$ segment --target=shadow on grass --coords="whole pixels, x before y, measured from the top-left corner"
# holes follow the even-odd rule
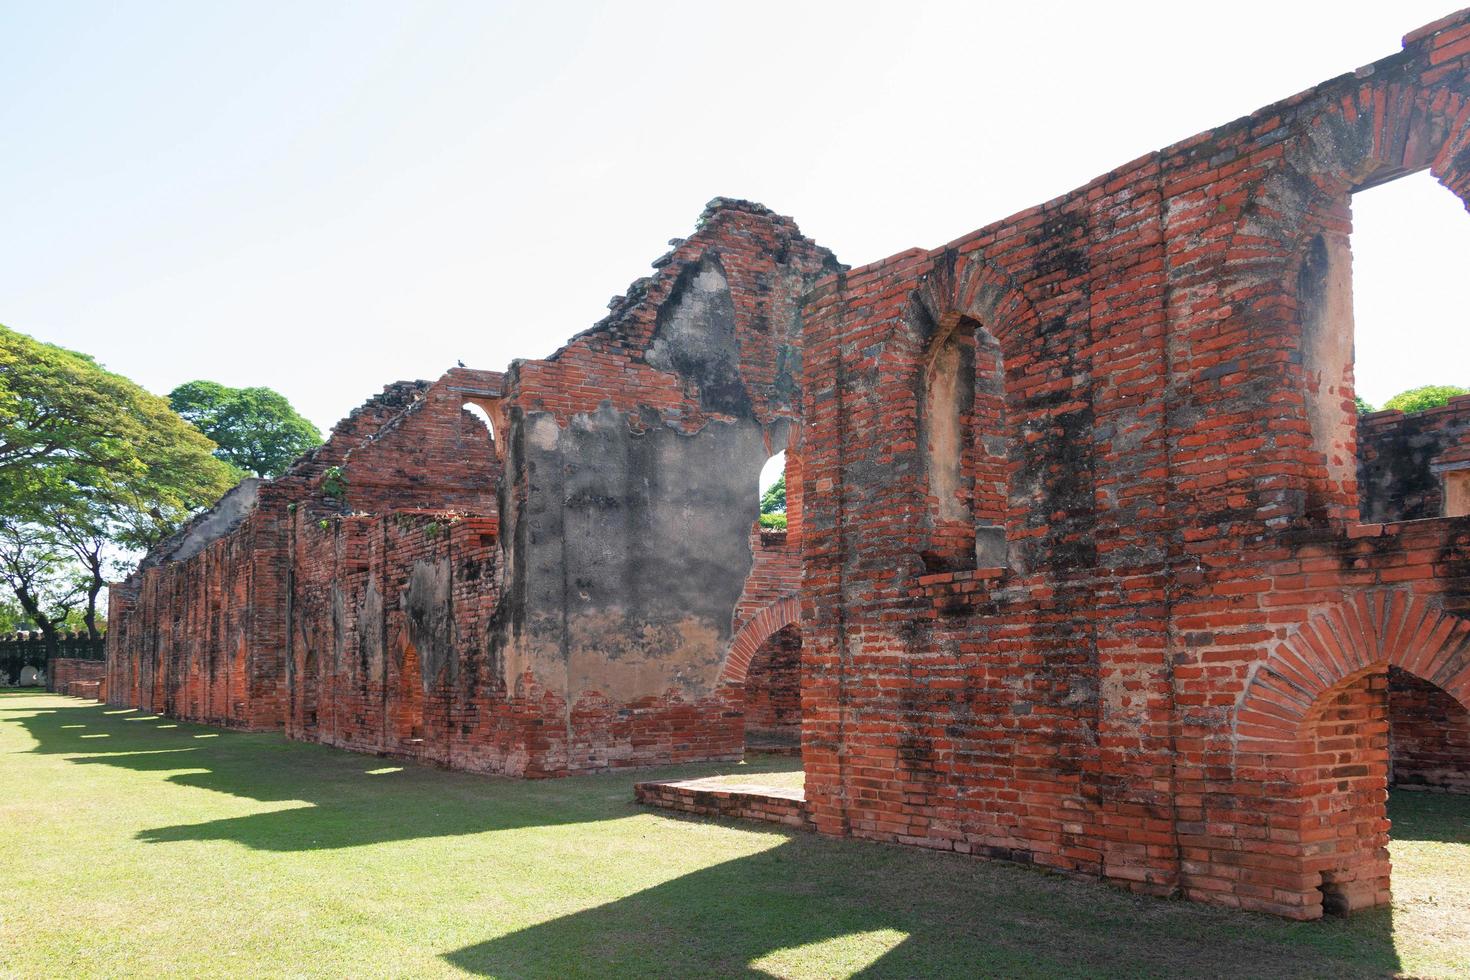
[[[144,831],[138,838],[151,843],[224,839],[262,850],[285,851],[343,848],[391,841],[473,834],[525,827],[586,823],[624,818],[643,812],[632,803],[632,772],[552,781],[522,781],[440,770],[413,763],[358,754],[313,744],[288,741],[279,734],[244,733],[212,729],[136,712],[80,703],[57,708],[54,701],[45,706],[5,709],[37,742],[33,752],[66,754],[77,765],[98,765],[162,774],[172,783],[258,801],[298,805],[268,812]],[[669,775],[712,773],[713,766],[671,768]],[[763,763],[770,768],[790,767],[791,759]]]
[[[444,958],[455,967],[484,976],[760,976],[796,973],[833,976],[1180,977],[1383,977],[1399,969],[1386,911],[1346,921],[1291,923],[1269,917],[1148,898],[1020,867],[909,849],[794,835],[777,848],[707,868],[617,901],[452,952]]]
[[[1388,810],[1392,825],[1391,834],[1394,841],[1419,841],[1470,845],[1470,796],[1415,790],[1394,790],[1390,795]]]
[[[475,974],[516,976],[745,975],[800,973],[819,975],[1382,977],[1400,970],[1387,908],[1343,920],[1303,923],[1147,898],[1002,863],[771,830],[778,844],[760,853],[712,865],[602,905],[444,953],[447,963]],[[38,744],[29,751],[63,754],[73,763],[156,773],[171,782],[255,800],[299,805],[292,809],[148,830],[138,836],[148,842],[225,840],[268,851],[301,851],[527,827],[593,823],[644,813],[629,802],[635,779],[711,774],[712,765],[531,783],[452,773],[262,735],[226,732],[94,706],[54,701],[10,709],[6,718],[26,727]],[[1396,835],[1406,840],[1470,840],[1470,800],[1402,793],[1393,802]],[[700,821],[661,817],[676,824],[658,830],[672,841],[700,832]],[[780,758],[746,771],[779,771],[797,764]],[[597,827],[584,834],[587,849],[600,847]]]

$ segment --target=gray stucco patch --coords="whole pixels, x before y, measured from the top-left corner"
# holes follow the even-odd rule
[[[711,422],[694,434],[666,427],[635,431],[628,415],[604,406],[594,413],[576,416],[551,450],[527,441],[523,455],[532,490],[522,519],[528,523],[512,539],[523,552],[507,566],[518,579],[507,592],[520,598],[524,614],[520,636],[508,638],[507,683],[529,666],[544,683],[565,682],[570,697],[592,689],[623,698],[676,688],[692,696],[708,693],[716,682],[730,634],[732,614],[752,565],[750,533],[758,511],[757,482],[768,453],[761,427],[755,421]],[[528,422],[533,431],[543,423],[538,419]]]
[[[417,651],[424,689],[429,689],[448,667],[449,675],[446,680],[452,683],[457,675],[457,664],[453,654],[453,627],[450,603],[451,569],[447,558],[432,562],[416,561],[412,570],[407,588],[402,594],[401,607],[407,615],[409,636]]]

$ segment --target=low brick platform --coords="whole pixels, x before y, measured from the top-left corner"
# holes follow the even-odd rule
[[[106,665],[105,661],[73,658],[54,658],[49,665],[50,680],[48,689],[65,695],[102,701],[104,694]]]
[[[757,776],[745,782],[729,782],[727,777],[710,777],[699,779],[642,782],[635,785],[635,799],[643,804],[701,816],[738,818],[775,823],[806,830],[815,829],[807,812],[804,791],[762,783]]]
[[[102,700],[101,691],[102,682],[97,680],[77,680],[67,683],[62,693],[68,696],[98,701]]]

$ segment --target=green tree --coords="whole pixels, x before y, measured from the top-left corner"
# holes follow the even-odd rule
[[[166,401],[102,367],[91,357],[38,341],[0,325],[0,529],[3,533],[3,583],[15,594],[25,615],[52,641],[56,632],[81,619],[95,630],[105,551],[111,547],[147,549],[193,513],[212,503],[240,477],[237,471],[211,454],[215,445],[171,410]]]
[[[1447,385],[1427,385],[1403,391],[1389,399],[1383,406],[1383,410],[1396,410],[1408,413],[1419,412],[1445,405],[1453,397],[1470,393],[1470,389]]]
[[[318,429],[295,410],[284,396],[267,387],[231,388],[212,381],[198,380],[180,385],[169,394],[172,408],[217,444],[216,456],[244,471],[263,477],[280,476],[302,454],[320,445],[323,439]]]
[[[75,564],[67,560],[65,548],[56,537],[43,527],[11,520],[0,520],[0,581],[15,595],[25,619],[39,628],[53,654],[57,636],[77,613],[85,595],[85,583]]]
[[[1378,410],[1368,402],[1359,396],[1355,396],[1355,401],[1356,411],[1359,416],[1363,415],[1370,414]]]
[[[786,481],[784,474],[768,488],[761,496],[760,514],[767,514],[784,513],[786,509]]]
[[[211,503],[238,478],[236,472],[211,457],[214,445],[172,411],[167,402],[121,376],[105,370],[89,356],[46,344],[0,325],[0,517],[35,516],[37,508],[60,499],[71,499],[78,488],[128,488],[143,502],[193,508]]]
[[[786,511],[786,481],[784,474],[761,494],[759,521],[760,527],[771,530],[785,530],[788,526]]]
[[[17,602],[9,598],[0,596],[0,636],[30,630],[32,626]]]
[[[75,565],[84,598],[79,614],[81,623],[91,637],[98,638],[103,630],[98,611],[99,598],[107,583],[106,576],[107,564],[117,545],[126,540],[128,525],[124,516],[129,509],[126,504],[102,491],[78,488],[78,495],[70,501],[53,503],[44,511],[41,526],[51,530],[51,539]]]

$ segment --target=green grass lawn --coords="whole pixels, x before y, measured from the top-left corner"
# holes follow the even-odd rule
[[[1347,920],[1305,924],[1157,900],[1005,864],[738,824],[687,821],[631,804],[631,784],[651,771],[525,783],[446,772],[254,734],[223,732],[43,694],[0,692],[0,975],[490,976],[1225,976],[1234,977],[1470,976],[1470,798],[1405,793],[1393,799],[1397,905]],[[652,771],[658,778],[729,773],[735,767],[707,765]],[[796,760],[770,757],[743,771],[791,771]]]

